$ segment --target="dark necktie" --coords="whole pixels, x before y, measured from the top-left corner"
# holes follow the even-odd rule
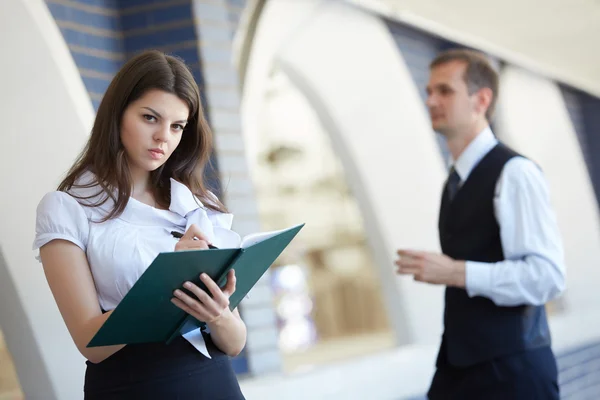
[[[453,166],[448,177],[447,187],[449,199],[451,202],[455,196],[457,191],[458,191],[460,182],[460,177],[454,168]]]

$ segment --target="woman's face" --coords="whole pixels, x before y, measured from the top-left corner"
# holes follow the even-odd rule
[[[141,97],[129,105],[124,112],[120,129],[120,139],[125,149],[132,175],[146,174],[158,168],[165,163],[179,144],[189,116],[189,109],[186,103],[175,95],[161,90],[154,89],[148,91]]]

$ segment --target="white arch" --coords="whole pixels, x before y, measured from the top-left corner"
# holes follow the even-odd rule
[[[260,20],[246,74],[242,106],[247,143],[251,144],[257,134],[260,106],[265,96],[266,83],[273,68],[281,68],[308,99],[330,136],[334,148],[343,163],[350,184],[364,215],[367,234],[379,271],[385,302],[399,344],[418,343],[438,343],[441,330],[442,288],[417,284],[408,279],[395,278],[393,264],[396,249],[402,246],[438,250],[437,217],[441,187],[445,174],[442,160],[416,87],[404,62],[384,22],[374,16],[339,2],[299,2],[293,6],[271,2],[266,5]],[[276,16],[278,23],[268,23]]]
[[[0,46],[7,59],[0,64],[0,119],[2,123],[3,154],[0,158],[1,182],[3,193],[0,209],[1,230],[0,243],[2,254],[0,261],[0,322],[26,398],[37,399],[82,399],[84,360],[72,342],[50,292],[40,264],[34,259],[31,244],[34,236],[36,207],[43,194],[55,188],[61,175],[66,171],[83,145],[92,123],[94,112],[89,98],[64,40],[43,0],[5,0],[0,3],[0,25],[7,34],[0,35]]]
[[[552,319],[556,347],[561,348],[571,344],[577,344],[588,339],[600,337],[600,326],[597,308],[600,303],[600,291],[596,288],[600,278],[600,219],[593,189],[574,128],[568,114],[560,89],[556,83],[516,67],[508,66],[501,71],[497,126],[498,134],[508,144],[536,162],[541,166],[548,181],[564,245],[567,269],[567,289],[564,297],[566,309],[564,314]]]
[[[342,160],[367,221],[367,229],[383,280],[392,281],[388,268],[395,247],[403,245],[437,249],[436,215],[444,168],[414,85],[382,22],[370,15],[336,2],[306,0],[301,2],[268,2],[262,11],[249,56],[243,90],[242,108],[248,155],[253,156],[252,140],[258,136],[262,105],[267,94],[269,77],[275,68],[282,69],[312,104]],[[499,132],[512,145],[540,163],[549,178],[563,235],[593,236],[578,246],[576,240],[566,240],[569,294],[567,311],[551,319],[554,347],[558,351],[600,336],[600,315],[592,315],[592,307],[599,302],[592,288],[600,272],[590,271],[596,261],[596,249],[582,255],[595,245],[597,210],[590,205],[593,195],[588,186],[565,109],[555,105],[560,103],[552,83],[535,84],[537,78],[529,76],[511,81],[503,74],[498,120]],[[422,395],[428,387],[435,360],[443,306],[437,289],[402,280],[396,288],[387,281],[385,301],[392,312],[399,343],[407,341],[436,344],[421,346],[406,346],[390,353],[354,360],[295,376],[243,382],[243,386],[247,398],[302,398],[308,386],[314,398],[358,398],[372,396],[375,392],[384,399]],[[561,192],[561,173],[552,167],[552,150],[541,134],[558,138],[557,147],[565,150],[569,175],[575,182],[567,182],[569,190]],[[577,218],[589,211],[590,220],[578,234],[569,218],[569,207],[579,207],[578,198],[583,198],[582,209],[576,211]],[[586,267],[575,274],[571,264],[584,260]],[[534,135],[526,138],[511,136],[512,131],[519,135]]]

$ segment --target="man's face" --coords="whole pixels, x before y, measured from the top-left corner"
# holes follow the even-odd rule
[[[467,65],[464,61],[449,61],[449,62],[436,66],[431,71],[427,89],[428,97],[426,102],[429,112],[433,130],[447,137],[451,137],[462,132],[468,132],[481,117],[481,109],[477,92],[470,95],[464,77]]]

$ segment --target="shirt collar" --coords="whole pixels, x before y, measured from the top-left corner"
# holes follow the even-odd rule
[[[466,180],[474,168],[489,151],[497,145],[498,141],[494,135],[490,127],[488,126],[477,135],[476,137],[467,147],[453,164],[454,167],[462,182],[466,181]]]
[[[76,182],[77,186],[69,191],[71,193],[84,198],[80,201],[85,204],[94,205],[98,204],[102,200],[107,199],[103,204],[94,208],[101,212],[106,214],[110,212],[114,206],[114,201],[110,198],[106,199],[106,193],[99,189],[100,187],[97,183],[97,179],[93,173],[86,171]],[[192,192],[187,186],[171,178],[170,180],[171,186],[170,192],[171,200],[169,210],[181,217],[185,217],[192,212],[198,209],[205,209],[203,204]],[[135,220],[140,207],[136,207],[135,211],[130,209],[130,207],[126,207],[120,217],[127,220]],[[156,209],[138,201],[131,197],[128,203],[141,205],[143,210],[149,210],[158,212],[164,215],[164,210]],[[142,219],[149,217],[145,214],[139,218]],[[117,196],[117,191],[113,189],[113,194]],[[80,185],[89,185],[87,186],[78,186]]]
[[[171,178],[170,180],[171,186],[171,201],[169,210],[178,214],[184,217],[191,212],[199,208],[204,208],[204,206],[191,191],[187,186]]]

